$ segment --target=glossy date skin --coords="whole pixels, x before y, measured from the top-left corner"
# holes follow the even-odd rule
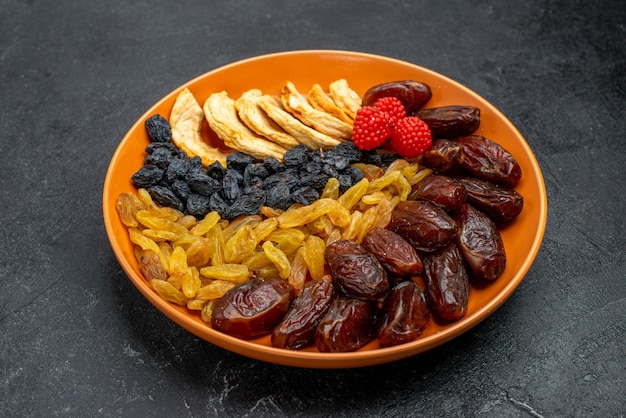
[[[479,135],[472,135],[468,136],[463,136],[456,139],[463,147],[464,160],[462,164],[463,168],[473,176],[481,179],[491,181],[505,186],[511,188],[517,185],[522,175],[521,168],[518,163],[510,153],[497,143],[489,139]]]
[[[495,222],[507,222],[516,218],[522,212],[524,200],[523,196],[513,189],[506,188],[490,181],[473,178],[461,178],[459,180],[465,190],[467,197],[467,202],[478,209],[488,214]]]
[[[326,277],[318,280],[312,280],[306,283],[301,290],[299,295],[294,300],[289,310],[281,322],[273,330],[271,336],[271,343],[273,347],[295,350],[303,348],[314,344],[316,328],[328,311],[332,302],[335,297],[335,290],[330,278]]]
[[[503,242],[499,231],[490,217],[466,203],[454,216],[459,228],[459,232],[456,238],[457,245],[471,272],[472,276],[481,280],[492,281],[500,277],[506,265],[506,256]]]
[[[347,352],[357,350],[376,338],[377,330],[377,316],[378,310],[376,302],[350,298],[338,298],[333,301],[327,313],[316,329],[315,344],[319,352]]]
[[[465,267],[463,257],[453,240],[445,247],[424,257],[425,276],[429,300],[434,313],[440,318],[449,321],[455,321],[464,317],[467,311],[470,290],[468,274]]]
[[[431,99],[432,95],[431,89],[427,84],[413,80],[396,81],[388,82],[376,85],[367,90],[362,99],[362,106],[372,106],[379,99],[385,97],[395,97],[401,101],[408,113],[414,112],[422,107]]]
[[[412,114],[423,120],[429,127],[434,138],[445,138],[452,139],[457,137],[474,133],[478,128],[480,124],[480,109],[472,106],[451,105],[433,108],[421,109]]]
[[[466,199],[465,187],[456,179],[446,176],[433,174],[428,176],[412,187],[411,193],[409,195],[409,200],[425,199],[435,204],[448,212],[459,209]]]
[[[253,279],[229,290],[215,305],[211,319],[211,325],[213,329],[238,338],[247,339],[270,333],[275,326],[280,322],[287,312],[294,294],[294,288],[285,281],[278,279]]]
[[[432,141],[432,146],[422,154],[421,163],[425,166],[432,169],[435,173],[442,174],[448,174],[456,172],[460,170],[464,159],[463,150],[463,146],[459,143],[455,141],[447,139],[436,139]]]
[[[389,283],[386,272],[376,257],[359,244],[346,240],[339,240],[327,246],[325,252],[325,259],[330,269],[334,284],[340,295],[365,300],[382,300],[386,295],[389,289]]]
[[[455,221],[442,209],[430,202],[422,200],[400,202],[392,212],[391,220],[387,228],[396,233],[409,242],[416,250],[426,252],[431,252],[446,245],[456,234],[457,227]]]
[[[416,276],[421,274],[423,270],[423,264],[421,258],[412,246],[404,239],[392,231],[387,229],[377,227],[369,231],[364,237],[361,244],[364,248],[374,255],[388,273],[392,275],[403,276]]]
[[[406,343],[416,340],[421,334],[426,327],[430,318],[430,313],[426,297],[424,291],[411,280],[408,280],[397,283],[391,290],[383,305],[382,312],[382,320],[378,334],[378,340],[381,347],[388,347]]]

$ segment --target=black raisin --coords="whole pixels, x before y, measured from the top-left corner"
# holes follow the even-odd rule
[[[353,180],[351,176],[346,174],[340,174],[340,175],[336,177],[339,182],[340,186],[340,190],[339,188],[340,193],[343,193],[354,184]]]
[[[139,188],[147,188],[156,184],[160,181],[163,176],[164,172],[161,168],[153,165],[143,165],[136,173],[132,175],[131,179],[134,184]]]
[[[403,158],[398,154],[394,153],[382,153],[381,155],[380,153],[381,163],[381,167],[386,169],[391,163],[398,159],[399,159]]]
[[[193,194],[188,197],[186,205],[187,213],[196,217],[197,218],[204,218],[205,215],[211,211],[210,198],[199,194]]]
[[[192,193],[191,189],[187,182],[183,180],[176,180],[171,183],[170,188],[183,202],[186,202]]]
[[[275,209],[285,210],[289,208],[293,202],[290,191],[289,187],[282,182],[278,182],[266,191],[266,200],[265,205]]]
[[[194,157],[188,159],[189,163],[189,170],[191,171],[195,170],[199,171],[203,171],[204,170],[202,161],[200,157],[198,156],[192,156]]]
[[[255,158],[247,154],[240,152],[233,152],[227,156],[226,160],[227,166],[226,165],[227,170],[231,170],[243,171],[248,164],[255,162]]]
[[[363,171],[358,168],[349,166],[345,168],[342,172],[342,174],[350,176],[352,180],[352,184],[355,184],[364,178],[364,174]]]
[[[314,188],[318,190],[322,190],[325,187],[328,180],[328,176],[323,174],[305,174],[301,176],[300,181],[301,186],[309,186]]]
[[[237,216],[255,214],[259,213],[265,201],[266,194],[265,191],[259,189],[253,188],[247,194],[239,196],[230,208],[229,218],[233,219],[237,217]]]
[[[214,179],[204,172],[202,171],[193,171],[188,173],[185,178],[191,189],[198,193],[203,195],[208,196],[214,193],[220,189],[220,184]]]
[[[145,121],[145,126],[149,137],[152,142],[170,142],[172,137],[171,127],[168,121],[164,118],[158,114],[152,116]]]
[[[370,164],[375,165],[380,167],[382,164],[382,160],[380,155],[374,151],[370,151],[368,152],[362,152],[362,162],[366,164]]]
[[[243,180],[243,176],[239,172],[232,170],[227,170],[227,171],[222,181],[222,193],[227,202],[234,202],[236,198],[240,195],[241,191],[240,186]]]
[[[181,201],[176,195],[173,191],[165,187],[159,186],[153,186],[146,189],[154,201],[161,205],[176,209],[182,212],[184,211],[184,206]]]
[[[218,161],[216,161],[207,166],[207,174],[220,182],[222,181],[224,176],[226,172],[226,168],[224,168],[222,164]]]
[[[250,182],[252,178],[256,178],[255,177],[263,179],[269,175],[268,169],[261,163],[252,163],[247,166],[244,171],[243,179],[246,184]]]
[[[314,174],[318,174],[322,172],[322,168],[323,166],[321,162],[311,161],[306,164],[304,168],[308,173]]]
[[[265,187],[270,188],[279,183],[283,183],[290,189],[297,187],[302,181],[290,170],[286,170],[286,171],[274,174],[271,175],[264,180]]]
[[[316,190],[311,187],[307,186],[296,190],[292,193],[292,199],[296,202],[300,203],[304,205],[308,205],[312,203],[320,198],[320,193]]]
[[[212,211],[216,211],[222,218],[229,219],[229,214],[230,206],[223,198],[220,193],[214,193],[209,197],[210,209]]]
[[[334,177],[336,178],[339,174],[338,170],[332,165],[328,164],[324,164],[322,169],[323,173],[327,175],[327,177]]]
[[[151,153],[147,155],[144,161],[144,165],[153,165],[157,166],[163,170],[167,170],[168,167],[172,158],[172,153],[164,149],[158,149]]]
[[[339,144],[333,148],[334,155],[339,155],[343,158],[345,158],[351,163],[359,161],[362,159],[362,153],[352,141],[347,141]]]
[[[263,164],[266,168],[270,174],[273,173],[277,173],[283,171],[285,168],[283,164],[275,158],[270,156],[265,158],[263,162]]]
[[[147,154],[151,154],[157,150],[164,150],[169,151],[170,155],[174,156],[179,154],[179,150],[173,143],[169,142],[153,142],[146,146],[145,150]]]
[[[293,147],[283,154],[284,165],[289,166],[296,166],[294,167],[302,166],[308,161],[309,157],[309,150],[307,146],[303,145],[300,145]]]
[[[169,165],[165,173],[165,178],[167,182],[171,183],[179,179],[184,179],[186,175],[188,170],[189,164],[187,159],[176,158],[171,160]]]

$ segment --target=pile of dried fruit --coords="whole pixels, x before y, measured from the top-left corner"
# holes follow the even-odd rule
[[[466,105],[424,109],[432,94],[428,85],[414,81],[391,82],[372,87],[361,100],[341,79],[326,94],[318,84],[311,88],[306,100],[290,82],[282,90],[280,100],[252,89],[234,101],[224,92],[212,94],[201,108],[187,89],[181,92],[168,121],[156,114],[145,122],[151,140],[144,166],[132,177],[139,193],[124,193],[118,197],[117,208],[135,246],[140,269],[159,296],[195,311],[216,330],[247,339],[270,333],[273,346],[295,350],[314,344],[320,352],[353,351],[377,338],[381,347],[406,343],[418,338],[433,314],[450,322],[465,316],[472,280],[491,281],[500,277],[506,265],[506,255],[497,225],[513,220],[522,210],[523,198],[514,189],[522,174],[514,157],[494,141],[474,134],[480,123],[480,110]],[[226,153],[210,147],[201,139],[199,125],[201,116],[235,153]]]

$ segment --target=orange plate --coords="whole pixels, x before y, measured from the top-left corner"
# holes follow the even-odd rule
[[[104,184],[103,197],[104,221],[111,245],[120,264],[133,283],[152,304],[172,320],[200,338],[233,352],[256,359],[285,365],[314,368],[349,368],[385,363],[408,357],[436,347],[467,331],[496,310],[512,293],[522,280],[536,257],[544,234],[547,212],[547,200],[542,174],[531,149],[513,124],[491,104],[474,92],[445,76],[409,63],[385,57],[362,53],[342,51],[311,50],[279,53],[250,58],[216,69],[194,79],[167,95],[146,112],[131,128],[120,143],[111,161]],[[142,166],[145,154],[144,149],[149,142],[144,126],[145,119],[157,112],[167,118],[177,95],[183,87],[188,87],[201,105],[212,92],[226,90],[234,99],[249,88],[259,88],[264,92],[277,94],[286,81],[290,80],[302,91],[306,91],[315,83],[320,83],[325,89],[332,81],[344,77],[361,96],[371,86],[388,81],[413,79],[425,82],[432,87],[433,96],[427,107],[456,104],[471,105],[481,108],[481,124],[477,133],[495,140],[511,152],[522,168],[523,176],[516,189],[526,198],[523,212],[512,224],[501,231],[507,253],[507,266],[502,276],[495,282],[480,288],[472,287],[467,315],[463,319],[451,324],[442,324],[432,321],[418,340],[403,345],[380,349],[375,341],[355,353],[319,353],[313,348],[297,351],[272,348],[267,337],[246,341],[231,337],[214,330],[193,312],[165,301],[154,292],[139,271],[126,228],[120,221],[115,208],[115,200],[121,192],[136,191],[129,178]],[[215,146],[222,145],[206,126],[206,139]]]

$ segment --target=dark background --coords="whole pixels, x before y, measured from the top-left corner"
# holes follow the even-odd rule
[[[606,417],[626,414],[626,226],[626,7],[622,0],[578,1],[286,1],[76,1],[0,0],[0,171],[2,220],[0,224],[0,416],[374,416],[463,416]],[[387,365],[348,370],[308,370],[267,364],[229,353],[197,338],[171,322],[144,299],[124,275],[108,243],[102,220],[101,191],[108,163],[126,130],[156,101],[186,81],[226,63],[261,54],[296,49],[340,49],[376,53],[412,62],[453,78],[485,97],[513,121],[533,149],[545,176],[550,213],[542,248],[521,286],[501,308],[470,332],[430,352]]]

